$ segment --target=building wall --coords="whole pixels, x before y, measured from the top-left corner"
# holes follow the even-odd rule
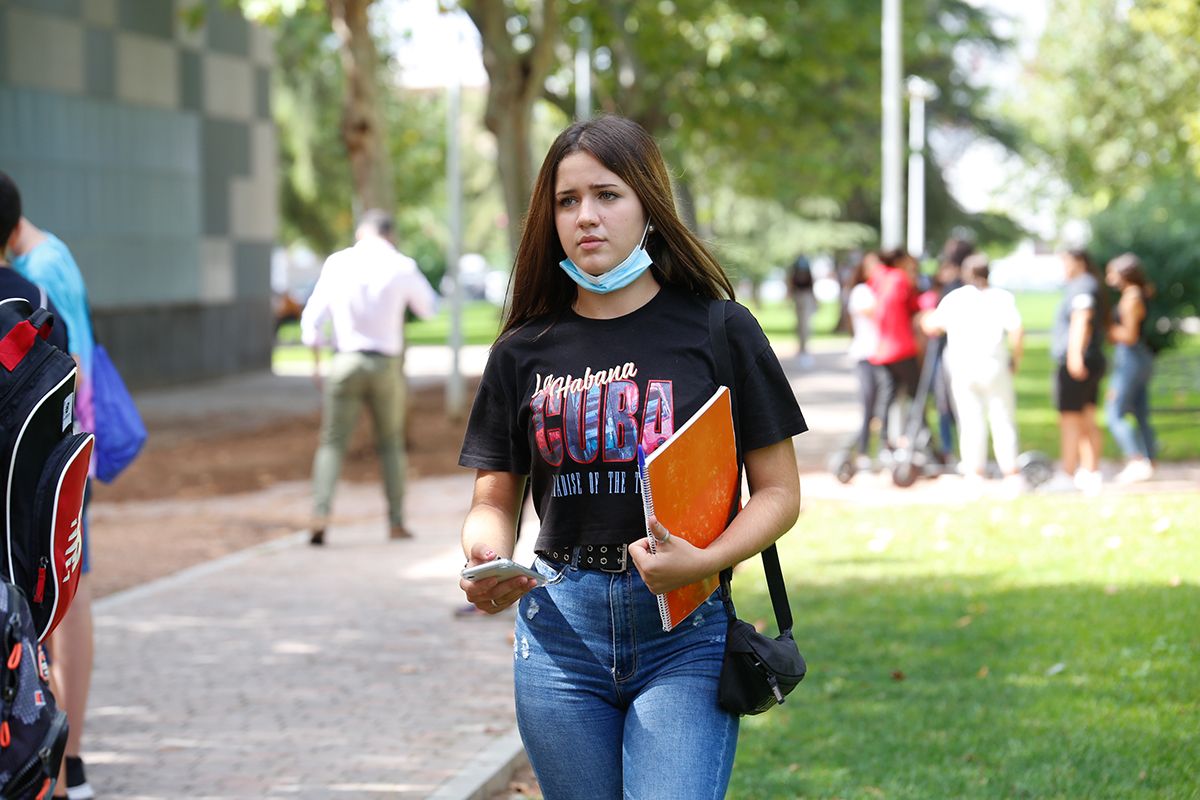
[[[269,105],[271,37],[217,0],[0,0],[0,168],[10,173],[21,188],[27,215],[34,223],[59,235],[72,249],[88,283],[96,331],[131,384],[143,386],[175,383],[269,366],[272,337],[269,265],[277,228],[276,143]],[[200,27],[186,21],[198,5],[205,11]]]

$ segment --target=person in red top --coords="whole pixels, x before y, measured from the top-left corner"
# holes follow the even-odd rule
[[[882,440],[892,447],[888,432],[888,413],[900,389],[910,398],[914,398],[919,378],[918,351],[914,332],[913,319],[918,310],[918,296],[911,276],[915,262],[902,247],[881,252],[882,267],[876,271],[870,282],[877,299],[875,315],[879,326],[879,341],[875,353],[869,360],[876,368],[879,391],[877,413],[882,425]]]

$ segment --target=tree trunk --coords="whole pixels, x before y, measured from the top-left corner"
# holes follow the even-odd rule
[[[545,80],[552,66],[558,25],[558,0],[544,0],[539,4],[541,13],[531,13],[528,33],[533,44],[522,52],[517,49],[507,28],[508,16],[504,3],[493,0],[464,0],[461,4],[479,30],[483,45],[483,62],[489,78],[488,98],[484,122],[497,141],[497,164],[503,190],[510,248],[515,256],[534,178],[530,134],[533,103],[541,96]]]
[[[605,0],[602,4],[608,12],[611,23],[618,34],[611,43],[612,52],[618,77],[615,105],[622,115],[634,120],[653,136],[659,137],[668,133],[668,121],[664,104],[660,102],[659,91],[661,87],[660,77],[651,70],[647,70],[638,52],[638,35],[625,26],[625,21],[633,12],[637,4],[631,0]]]
[[[486,116],[487,126],[497,139],[497,164],[508,221],[507,230],[511,253],[516,254],[534,178],[530,142],[530,113],[522,113],[519,104],[505,104],[493,114],[490,101]]]
[[[339,42],[339,53],[344,75],[344,92],[341,133],[350,163],[357,215],[370,208],[379,208],[390,213],[395,211],[394,185],[385,132],[379,107],[383,93],[379,83],[379,58],[369,27],[368,10],[374,0],[326,0],[332,28]]]

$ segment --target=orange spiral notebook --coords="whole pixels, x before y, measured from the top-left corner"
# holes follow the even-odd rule
[[[647,517],[653,514],[671,533],[701,548],[706,547],[724,531],[735,495],[739,491],[735,441],[729,390],[722,385],[695,415],[645,458],[642,478],[643,504]],[[719,583],[719,575],[713,576],[658,596],[663,630],[669,631],[685,619],[711,595]],[[651,552],[655,551],[656,540],[647,527]]]

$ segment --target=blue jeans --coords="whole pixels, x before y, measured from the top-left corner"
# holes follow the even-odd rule
[[[723,608],[715,595],[670,633],[662,633],[656,598],[648,591],[636,569],[614,574],[546,562],[539,557],[534,566],[550,583],[527,594],[519,603],[514,646],[516,700],[518,728],[546,800],[658,800],[662,798],[724,798],[731,773],[740,719],[718,708],[717,689],[727,624]]]
[[[1148,389],[1153,367],[1153,354],[1145,344],[1140,342],[1133,346],[1117,344],[1114,349],[1114,367],[1109,388],[1106,416],[1108,426],[1115,440],[1126,458],[1142,457],[1153,460],[1157,454],[1156,436],[1149,419]],[[1127,413],[1132,413],[1137,423],[1137,432],[1125,418]]]

